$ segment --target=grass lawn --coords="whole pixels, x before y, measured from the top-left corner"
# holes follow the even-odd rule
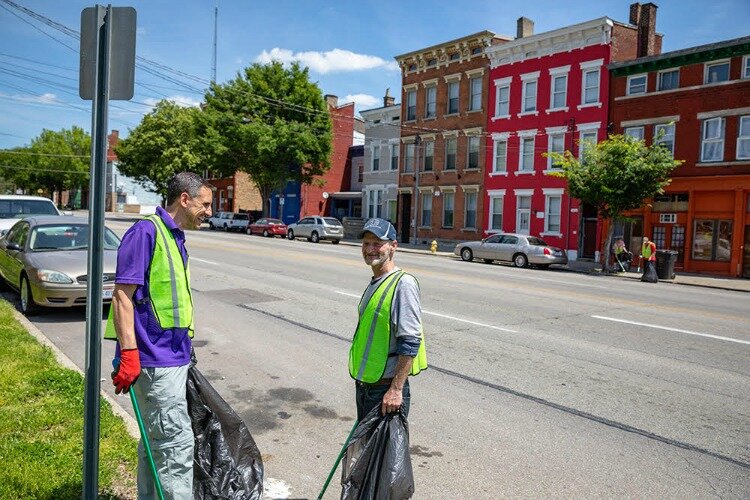
[[[50,350],[37,342],[13,316],[11,305],[0,299],[0,465],[0,498],[80,499],[82,492],[83,405],[84,383],[83,378],[78,372],[60,367]],[[128,433],[122,420],[111,412],[110,404],[102,398],[99,464],[99,484],[100,498],[135,498],[136,447],[137,443]]]

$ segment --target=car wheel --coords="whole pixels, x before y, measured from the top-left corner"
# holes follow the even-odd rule
[[[335,245],[335,244],[339,244],[339,241],[341,240],[332,240],[331,243]]]
[[[494,262],[493,259],[483,259],[483,261],[487,264],[492,264]]]
[[[223,225],[223,229],[226,233],[228,231],[228,227],[226,223]]]
[[[37,306],[34,302],[29,282],[27,277],[23,275],[20,282],[20,308],[22,313],[27,316],[35,314],[38,310]]]
[[[251,235],[252,235],[252,231],[249,227],[247,228],[246,229],[246,234]]]
[[[313,231],[310,238],[310,241],[314,243],[319,243],[320,238],[319,237],[318,233],[315,231]]]
[[[524,254],[520,253],[516,254],[513,258],[514,265],[517,267],[522,268],[526,267],[528,264],[528,260],[527,258]]]
[[[263,235],[264,237],[268,237],[269,235],[268,230],[263,230]]]
[[[295,238],[293,230],[288,230],[287,234],[287,238],[290,240],[294,240]]]
[[[209,229],[214,230],[215,228],[214,224],[211,222],[209,222]]]
[[[471,249],[467,248],[463,248],[461,251],[461,256],[462,260],[467,261],[472,261],[473,259],[473,253]]]

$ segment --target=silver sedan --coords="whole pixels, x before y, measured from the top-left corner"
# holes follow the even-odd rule
[[[532,236],[519,234],[494,234],[480,241],[472,241],[459,243],[455,248],[454,253],[465,261],[471,261],[475,259],[482,259],[489,264],[496,260],[500,261],[511,262],[517,267],[526,267],[530,264],[543,268],[547,268],[552,264],[567,265],[568,259],[565,250],[550,246],[540,238]]]

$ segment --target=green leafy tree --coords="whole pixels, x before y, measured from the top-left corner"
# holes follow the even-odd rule
[[[666,148],[656,143],[647,147],[644,142],[628,136],[612,135],[608,139],[597,144],[582,144],[582,153],[578,159],[569,152],[549,154],[553,162],[561,167],[561,171],[554,174],[567,180],[569,195],[596,208],[600,218],[610,221],[604,249],[604,268],[609,271],[609,258],[611,241],[614,231],[614,220],[622,217],[624,212],[642,207],[646,201],[661,193],[670,182],[669,175],[682,161],[674,160],[671,152]]]
[[[212,149],[214,170],[226,173],[241,171],[246,172],[259,190],[264,203],[264,214],[268,212],[270,195],[274,190],[282,188],[291,179],[308,185],[330,168],[331,140],[331,122],[323,96],[318,86],[309,80],[308,70],[295,63],[286,69],[279,61],[268,64],[253,64],[226,84],[213,84],[207,92],[203,118],[206,130],[214,129],[213,137],[221,142],[221,146]]]
[[[141,185],[165,198],[167,193],[167,182],[173,175],[182,171],[191,171],[200,174],[210,166],[205,154],[205,140],[201,133],[199,117],[200,109],[192,107],[182,107],[171,101],[163,100],[156,105],[154,110],[145,116],[135,129],[131,130],[127,138],[120,141],[114,150],[118,158],[118,170],[123,174],[134,179]]]

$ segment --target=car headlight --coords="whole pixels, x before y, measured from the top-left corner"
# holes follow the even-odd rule
[[[74,282],[70,277],[63,273],[55,271],[41,269],[37,271],[37,278],[41,281],[52,283],[56,283],[69,284]]]

